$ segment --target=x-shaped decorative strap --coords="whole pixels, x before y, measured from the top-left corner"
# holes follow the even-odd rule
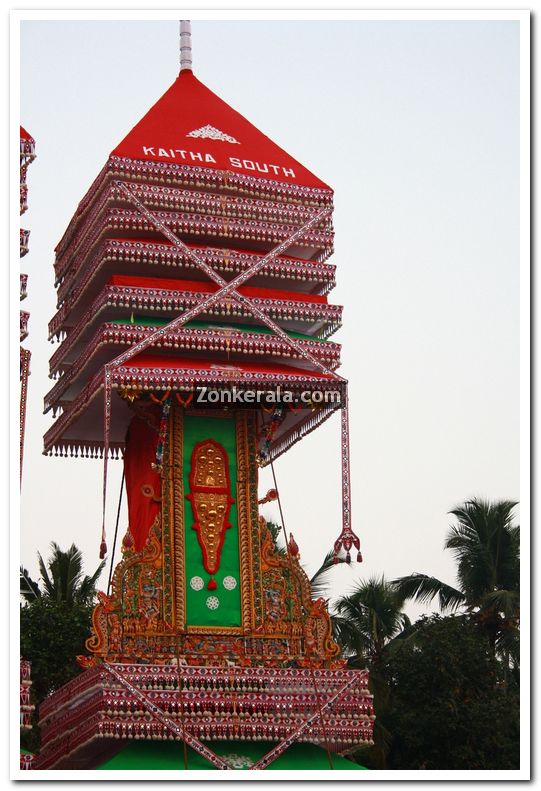
[[[329,369],[292,338],[257,306],[253,301],[238,292],[238,287],[251,278],[263,267],[274,260],[320,220],[331,212],[331,208],[326,208],[315,214],[289,237],[272,251],[229,282],[222,277],[195,252],[191,249],[151,212],[131,191],[124,182],[118,181],[117,184],[145,217],[172,243],[174,249],[184,253],[212,280],[220,286],[219,290],[197,305],[182,314],[121,354],[108,364],[112,367],[117,367],[162,338],[166,338],[173,330],[191,320],[202,313],[209,307],[229,295],[234,301],[239,302],[283,340],[300,355],[308,360],[320,370],[338,381],[346,381],[341,377]]]
[[[170,732],[177,738],[181,738],[185,743],[209,761],[219,769],[226,770],[232,769],[229,765],[195,736],[186,731],[183,725],[180,725],[165,715],[162,709],[155,704],[143,692],[133,685],[109,663],[104,661],[103,665],[108,672],[123,686],[140,701],[151,714]]]
[[[332,379],[346,384],[346,380],[327,367],[292,338],[257,306],[248,298],[238,292],[238,287],[251,278],[261,269],[278,258],[282,252],[288,248],[319,221],[330,214],[333,209],[325,208],[316,213],[286,239],[266,255],[228,282],[223,278],[194,251],[179,238],[136,197],[124,182],[117,180],[116,185],[139,210],[172,244],[174,250],[179,250],[189,257],[208,277],[220,286],[219,290],[200,302],[122,353],[104,366],[104,468],[102,537],[100,549],[100,558],[106,555],[105,526],[107,471],[111,410],[112,370],[160,340],[167,338],[176,328],[185,324],[225,297],[230,295],[233,301],[239,302],[283,340],[287,345]],[[349,444],[344,452],[344,443],[342,442],[342,464],[343,484],[345,468],[348,479],[343,486],[347,499],[344,503],[343,513],[349,524]],[[347,402],[342,407],[342,436],[344,433],[344,419],[347,431]],[[344,467],[344,453],[348,456]]]
[[[264,769],[290,747],[321,715],[327,709],[344,694],[347,690],[357,679],[351,677],[347,682],[340,687],[338,691],[325,702],[320,708],[284,739],[276,745],[264,756],[250,767],[250,770],[259,770]]]
[[[102,665],[113,677],[142,703],[149,712],[170,732],[177,738],[181,738],[184,742],[219,769],[224,770],[232,770],[228,763],[195,736],[187,731],[183,726],[172,720],[151,700],[139,689],[132,684],[112,665],[105,660]],[[348,679],[321,707],[318,711],[311,715],[298,727],[276,745],[266,754],[249,768],[251,770],[260,770],[264,769],[277,759],[284,752],[311,726],[320,715],[334,703],[356,682],[358,678],[354,677]]]

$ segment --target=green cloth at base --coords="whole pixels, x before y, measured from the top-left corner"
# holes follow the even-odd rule
[[[181,742],[139,740],[130,742],[113,757],[96,768],[99,770],[184,770],[184,748]],[[266,769],[273,770],[331,770],[326,749],[308,743],[295,743]],[[247,756],[254,763],[272,749],[274,743],[268,742],[234,741],[208,743],[209,748],[219,755],[224,756],[235,755],[241,757]],[[187,748],[188,770],[215,770],[216,768],[191,748]],[[366,770],[366,768],[338,755],[331,754],[333,770]]]

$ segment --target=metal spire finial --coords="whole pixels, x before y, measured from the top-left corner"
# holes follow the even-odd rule
[[[180,71],[188,70],[192,71],[192,59],[191,36],[191,22],[187,20],[180,20]]]

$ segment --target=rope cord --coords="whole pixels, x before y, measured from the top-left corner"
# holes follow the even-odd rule
[[[107,596],[109,596],[113,570],[114,559],[119,523],[122,499],[124,485],[125,475],[125,471],[123,470],[120,489],[115,529],[111,558],[108,582],[107,591]]]

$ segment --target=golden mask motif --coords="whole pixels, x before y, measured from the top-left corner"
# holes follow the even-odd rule
[[[230,493],[229,464],[227,453],[224,447],[210,438],[195,445],[192,453],[191,470],[189,478],[190,492],[186,497],[191,502],[194,519],[193,529],[197,531],[198,540],[203,554],[203,565],[209,574],[214,575],[219,569],[221,552],[225,538],[225,531],[232,526],[228,520],[231,504],[235,503]]]

